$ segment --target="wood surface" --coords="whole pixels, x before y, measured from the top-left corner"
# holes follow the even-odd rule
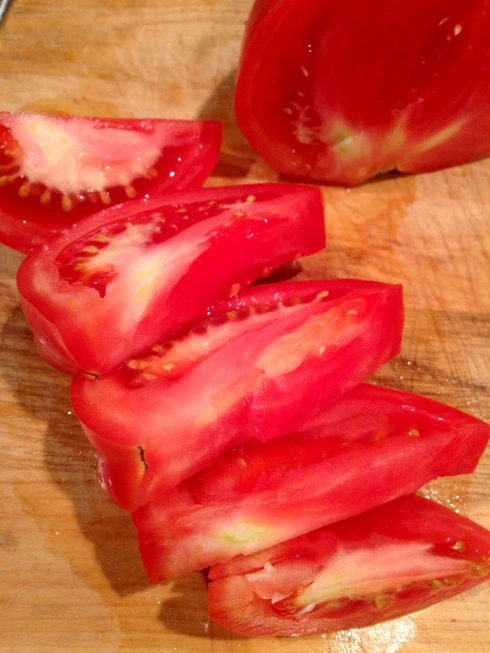
[[[0,245],[0,439],[2,451],[0,477],[0,651],[45,653],[137,651],[167,653],[372,653],[487,653],[490,649],[489,585],[414,615],[372,628],[301,639],[247,639],[234,636],[208,621],[204,581],[198,572],[163,585],[149,586],[138,556],[136,539],[129,516],[111,503],[97,484],[94,454],[81,432],[68,401],[69,378],[49,368],[37,356],[16,294],[15,274],[22,256]],[[276,180],[278,176],[250,150],[234,123],[232,103],[237,60],[245,21],[253,0],[52,0],[15,0],[0,28],[0,110],[71,113],[84,115],[221,119],[226,125],[221,159],[209,185]],[[355,189],[324,188],[328,242],[326,250],[304,261],[303,278],[354,277],[404,283],[406,323],[402,354],[375,374],[377,381],[438,399],[490,422],[490,159],[437,173],[405,177],[388,175]],[[474,476],[434,482],[425,492],[490,529],[490,451],[486,452]]]

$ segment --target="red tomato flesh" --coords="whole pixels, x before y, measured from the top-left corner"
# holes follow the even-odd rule
[[[229,560],[237,555],[254,553],[299,535],[346,518],[398,497],[412,493],[439,476],[457,475],[473,472],[490,439],[490,426],[455,409],[413,394],[376,386],[362,384],[344,395],[305,424],[303,430],[265,442],[252,442],[229,451],[212,464],[165,494],[158,494],[151,502],[134,513],[133,519],[138,532],[141,555],[150,580],[156,582]]]
[[[219,122],[152,119],[119,119],[40,115],[21,113],[0,113],[0,241],[15,249],[26,252],[44,243],[51,237],[83,218],[108,206],[159,193],[199,187],[211,173],[219,156],[223,126]]]
[[[347,185],[357,184],[380,172],[395,170],[410,172],[428,171],[476,160],[490,154],[490,47],[490,0],[415,0],[394,3],[389,0],[280,0],[257,0],[247,24],[236,90],[236,114],[239,125],[252,146],[274,169],[291,178]]]
[[[40,355],[58,369],[72,373],[83,371],[95,375],[106,372],[173,333],[190,320],[203,313],[211,303],[235,294],[241,286],[248,284],[288,261],[323,248],[325,243],[324,215],[320,189],[311,187],[275,184],[258,184],[169,193],[116,206],[86,218],[63,235],[30,254],[20,266],[17,281],[23,309],[35,336]]]
[[[362,381],[399,351],[403,322],[402,287],[354,280],[325,281],[270,284],[245,290],[234,299],[209,309],[207,318],[179,336],[154,346],[148,355],[132,359],[116,371],[97,379],[75,378],[72,385],[72,404],[98,454],[101,483],[116,503],[131,511],[151,501],[157,492],[166,491],[212,462],[229,448],[252,439],[267,440],[293,430],[322,407]]]
[[[490,532],[449,509],[418,496],[407,496],[343,521],[312,532],[250,556],[238,556],[229,563],[212,567],[209,573],[209,614],[215,622],[235,633],[248,636],[280,635],[299,636],[371,625],[417,611],[479,585],[490,578]]]

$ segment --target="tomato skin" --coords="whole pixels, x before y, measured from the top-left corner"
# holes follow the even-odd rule
[[[237,83],[235,105],[238,124],[253,148],[275,169],[289,178],[345,185],[359,184],[377,173],[393,170],[405,172],[424,172],[469,162],[490,154],[490,113],[487,108],[490,89],[490,0],[413,0],[395,5],[387,0],[377,0],[367,3],[362,0],[311,0],[306,4],[300,0],[260,0],[253,6],[244,39]]]
[[[332,401],[363,380],[399,351],[403,322],[402,287],[354,280],[331,280],[327,281],[268,284],[246,289],[234,299],[210,309],[208,318],[225,322],[213,332],[204,330],[202,350],[212,350],[188,363],[187,351],[199,338],[191,334],[180,339],[184,368],[176,377],[166,370],[177,362],[153,355],[99,378],[96,382],[80,377],[73,380],[71,394],[72,405],[98,455],[101,483],[114,501],[131,512],[152,500],[156,492],[166,491],[212,462],[230,447],[252,439],[267,440],[292,430],[327,402]],[[134,370],[144,382],[134,385],[130,380]],[[235,318],[247,308],[251,314],[245,320]],[[174,343],[169,355],[180,344]]]
[[[17,282],[23,310],[35,336],[40,355],[58,369],[73,374],[83,371],[93,375],[99,375],[115,368],[125,360],[169,335],[204,311],[213,302],[227,297],[272,269],[296,258],[323,249],[325,242],[324,214],[320,189],[311,187],[275,184],[253,184],[170,193],[125,203],[86,218],[67,232],[30,254],[18,269]]]
[[[418,496],[411,495],[372,509],[357,516],[307,534],[250,556],[238,556],[229,563],[212,567],[209,572],[208,612],[215,622],[237,634],[248,636],[300,636],[372,625],[417,611],[473,588],[490,578],[490,532],[466,518],[440,505]],[[326,603],[303,605],[323,573],[324,595],[329,597]],[[357,584],[363,575],[366,579],[362,589]],[[342,588],[335,591],[335,582]]]
[[[413,394],[363,383],[347,393],[315,415],[298,433],[285,435],[264,443],[251,442],[227,452],[212,464],[165,494],[160,494],[132,515],[138,532],[141,556],[151,582],[156,582],[229,560],[239,554],[249,554],[334,522],[342,520],[403,495],[412,493],[439,476],[459,475],[473,472],[490,439],[490,425],[442,404]]]
[[[27,253],[82,219],[111,205],[150,195],[200,187],[213,170],[219,156],[223,124],[213,121],[79,117],[68,115],[47,116],[34,114],[0,112],[0,242],[14,249]]]

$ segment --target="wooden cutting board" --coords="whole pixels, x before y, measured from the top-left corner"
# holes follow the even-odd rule
[[[94,455],[81,432],[68,401],[69,379],[47,367],[37,356],[16,295],[15,274],[22,257],[0,245],[0,437],[2,456],[0,471],[0,651],[45,653],[137,651],[167,653],[334,653],[462,653],[483,653],[490,650],[489,585],[417,614],[376,627],[303,639],[242,639],[229,634],[208,620],[204,582],[198,572],[163,585],[149,586],[138,556],[136,540],[129,516],[114,506],[97,486]],[[15,0],[0,30],[0,110],[54,112],[115,116],[221,119],[226,123],[222,157],[209,185],[276,180],[277,176],[248,147],[234,123],[232,103],[236,65],[244,23],[253,0],[52,0]],[[431,174],[405,177],[387,176],[355,189],[324,188],[329,245],[323,252],[304,261],[303,277],[348,276],[403,283],[405,289],[406,325],[402,354],[376,374],[378,382],[434,397],[490,422],[490,160]],[[490,528],[490,450],[473,476],[433,483],[426,493]]]

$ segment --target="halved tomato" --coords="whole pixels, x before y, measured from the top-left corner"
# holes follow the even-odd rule
[[[331,280],[327,281],[278,283],[246,289],[233,300],[214,306],[203,321],[193,323],[192,328],[154,346],[147,355],[133,358],[114,372],[95,380],[80,377],[73,380],[71,396],[73,406],[98,454],[101,483],[116,503],[131,511],[151,501],[157,493],[166,491],[212,462],[229,448],[250,440],[267,440],[295,429],[327,403],[334,400],[366,378],[399,351],[403,322],[401,286],[354,280]]]
[[[436,477],[473,472],[490,439],[490,425],[450,407],[413,394],[373,385],[361,384],[321,411],[298,432],[282,436],[266,442],[250,442],[229,451],[209,466],[165,494],[158,494],[151,502],[134,513],[133,520],[138,532],[141,555],[150,580],[156,582],[229,560],[237,555],[254,553],[304,533],[349,517],[396,498],[414,492]]]
[[[199,187],[213,170],[220,152],[222,124],[218,122],[152,119],[120,119],[53,116],[19,113],[0,113],[0,242],[26,253],[79,220],[108,206],[160,192]]]
[[[249,636],[278,635],[304,635],[367,626],[411,613],[470,589],[490,579],[490,532],[462,516],[440,505],[418,496],[408,496],[250,556],[239,556],[227,564],[213,566],[209,573],[209,614],[215,622],[236,633]]]
[[[323,248],[325,243],[324,215],[320,189],[312,187],[272,184],[259,184],[169,193],[116,206],[87,218],[57,239],[30,254],[20,266],[17,279],[23,309],[35,336],[40,355],[60,370],[73,373],[79,370],[95,375],[106,372],[171,334],[204,311],[212,302],[236,294],[239,288],[270,272],[276,266]]]
[[[253,7],[244,40],[236,91],[236,114],[239,125],[252,146],[271,166],[288,177],[348,185],[359,183],[378,173],[395,169],[406,172],[429,171],[474,160],[490,154],[490,113],[487,108],[490,86],[490,0],[415,0],[394,3],[388,0],[268,0],[258,0]]]

